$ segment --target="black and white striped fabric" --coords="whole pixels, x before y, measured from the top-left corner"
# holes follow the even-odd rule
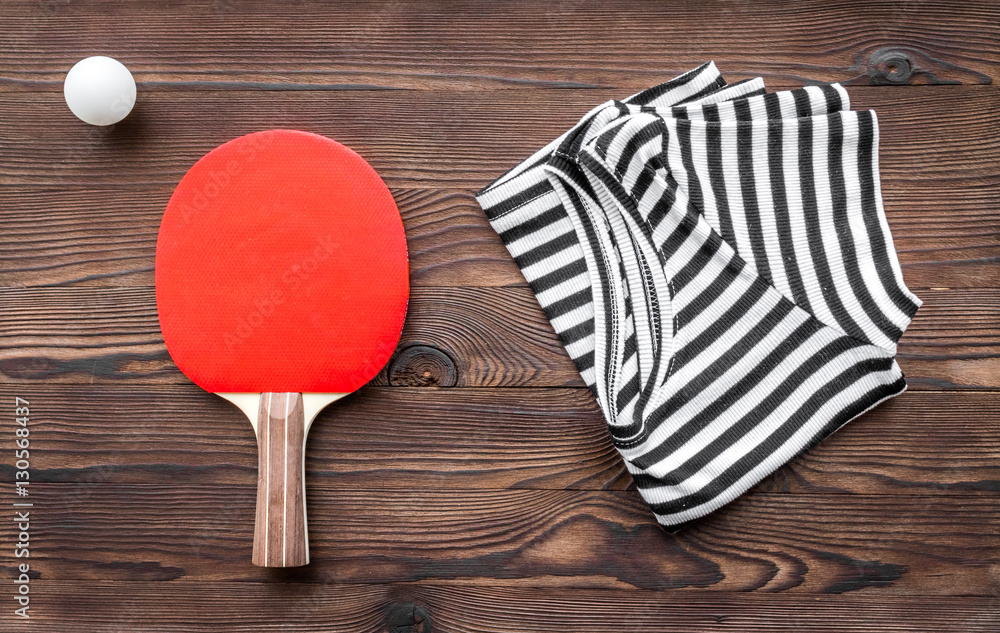
[[[477,198],[521,269],[588,386],[596,390],[596,379],[593,363],[594,343],[594,307],[582,244],[576,238],[566,209],[582,203],[580,196],[590,204],[596,204],[587,192],[586,179],[572,160],[586,131],[599,115],[617,111],[623,105],[654,107],[703,100],[709,102],[764,93],[764,81],[758,78],[727,87],[714,63],[710,62],[672,80],[629,97],[620,104],[610,101],[595,108],[574,127],[501,177],[478,194]],[[583,188],[567,195],[550,170],[549,162],[559,163]]]
[[[878,129],[874,112],[851,112],[847,93],[837,85],[765,94],[760,79],[727,87],[713,64],[709,64],[621,102],[609,102],[591,111],[571,130],[482,191],[477,198],[520,267],[604,413],[612,438],[639,490],[662,524],[676,527],[729,502],[778,467],[876,404],[906,389],[894,357],[896,343],[921,302],[904,285],[881,202],[877,163]]]

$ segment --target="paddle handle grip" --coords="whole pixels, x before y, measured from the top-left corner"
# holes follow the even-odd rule
[[[304,456],[306,429],[302,393],[261,393],[257,423],[257,436],[259,461],[256,514],[252,560],[253,564],[266,567],[293,567],[309,564],[309,559],[305,501]]]

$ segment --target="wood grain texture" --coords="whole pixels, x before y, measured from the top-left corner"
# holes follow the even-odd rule
[[[0,316],[0,373],[6,381],[26,383],[187,383],[168,356],[159,331],[153,287],[62,287],[59,288],[0,289],[0,300],[5,309]],[[521,386],[584,386],[581,379],[529,288],[440,288],[414,288],[397,355],[373,382],[378,385],[390,384],[392,376],[407,376],[392,383],[407,386],[440,386],[442,373],[455,372],[446,384],[464,387]],[[898,346],[899,362],[912,389],[995,389],[1000,387],[1000,288],[919,290],[924,303]],[[413,346],[419,353],[403,354]]]
[[[0,183],[50,187],[112,185],[175,185],[196,160],[221,143],[243,134],[270,128],[302,129],[334,138],[360,153],[392,188],[478,190],[566,130],[595,105],[607,100],[627,96],[619,90],[603,88],[597,90],[437,91],[263,92],[249,91],[157,92],[140,95],[134,110],[122,123],[106,128],[87,127],[72,116],[59,93],[0,91],[0,109],[8,123],[0,135]],[[942,86],[929,89],[854,88],[849,91],[853,108],[875,108],[880,120],[880,174],[887,187],[904,187],[915,194],[928,189],[990,187],[1000,183],[1000,90],[990,86]]]
[[[287,5],[229,0],[199,3],[89,2],[81,6],[66,0],[4,2],[4,15],[13,27],[5,29],[0,64],[0,76],[7,87],[57,90],[65,70],[92,49],[122,59],[135,73],[143,89],[252,88],[262,90],[381,88],[458,88],[472,90],[542,86],[615,86],[637,90],[713,58],[736,77],[762,74],[781,86],[823,81],[882,84],[987,83],[1000,72],[996,43],[1000,33],[1000,11],[994,2],[822,2],[752,2],[748,0],[651,4],[635,0],[606,5],[575,0],[540,3],[524,0],[497,5],[484,2],[383,2],[351,4],[306,0]],[[30,61],[16,54],[31,50]]]
[[[365,487],[400,490],[564,489],[617,490],[631,488],[631,480],[611,442],[593,397],[586,389],[404,389],[369,387],[324,409],[310,431],[306,467],[308,484],[340,489]],[[257,480],[257,457],[253,430],[236,407],[192,385],[132,387],[103,386],[31,385],[16,389],[0,387],[0,399],[18,394],[32,402],[37,420],[30,430],[40,452],[32,473],[33,481],[83,484],[120,483],[237,484],[251,487]],[[1000,437],[995,428],[1000,415],[1000,393],[909,392],[887,402],[854,421],[759,484],[756,492],[808,494],[913,495],[994,495],[1000,491]],[[13,466],[0,463],[0,482],[13,480]]]
[[[277,580],[371,584],[402,582],[445,582],[458,585],[667,589],[708,588],[719,591],[841,593],[877,588],[882,595],[995,595],[1000,554],[1000,509],[994,499],[974,496],[756,494],[739,498],[727,507],[672,535],[661,530],[634,491],[524,490],[342,490],[321,485],[309,487],[311,565],[293,575],[250,565],[255,486],[174,485],[56,484],[38,482],[31,492],[39,517],[32,529],[32,568],[43,578],[90,580],[180,580],[184,581]],[[0,535],[6,542],[11,535],[12,522],[4,522]]]
[[[135,187],[68,187],[50,189],[27,186],[0,187],[0,286],[69,285],[152,285],[155,248],[160,221],[173,187],[154,185]],[[415,286],[465,285],[470,286],[524,285],[524,279],[470,192],[404,189],[392,191],[403,217],[409,255],[411,284]],[[959,243],[975,242],[976,238],[956,219],[953,230]]]
[[[1000,25],[1000,6],[994,0],[689,2],[484,2],[272,0],[139,1],[4,0],[0,13],[0,406],[15,394],[31,400],[32,622],[12,616],[14,584],[0,592],[0,631],[109,632],[323,631],[409,633],[602,631],[993,632],[1000,621],[1000,135]],[[846,81],[854,107],[876,109],[881,131],[880,167],[887,213],[907,283],[926,301],[898,348],[911,391],[876,408],[759,483],[750,493],[672,536],[657,528],[610,443],[600,413],[472,194],[563,131],[597,103],[645,88],[712,58],[729,81],[762,74],[771,88]],[[162,346],[151,285],[156,231],[168,197],[183,173],[206,151],[238,135],[272,127],[307,129],[349,144],[386,177],[405,219],[415,299],[399,350],[373,384],[328,408],[313,427],[306,455],[313,565],[283,571],[250,565],[257,464],[253,429],[232,405],[197,388],[177,372]],[[75,121],[61,98],[61,81],[72,64],[91,53],[119,57],[139,82],[138,106],[123,123],[99,130]],[[13,464],[0,457],[0,498],[12,498]],[[0,554],[0,576],[12,579],[15,559]],[[0,520],[0,543],[11,543],[13,523]],[[0,417],[0,455],[13,448]]]
[[[294,567],[309,564],[309,555],[304,470],[306,427],[302,393],[261,393],[257,422],[257,494],[252,554],[252,564],[267,567]]]
[[[7,310],[0,314],[0,334],[4,341],[0,351],[0,372],[9,380],[60,382],[113,382],[124,380],[173,383],[187,382],[170,359],[160,335],[153,287],[129,288],[38,288],[22,290],[0,289],[0,296]],[[580,378],[528,287],[516,288],[486,288],[414,289],[399,348],[420,344],[440,349],[457,369],[459,386],[554,385],[583,385]],[[384,373],[375,383],[387,383]]]
[[[172,188],[164,185],[43,188],[14,184],[0,188],[0,286],[75,285],[127,286],[152,285],[155,247],[159,223]],[[906,282],[914,289],[933,287],[1000,287],[1000,217],[992,211],[1000,206],[1000,187],[967,187],[916,189],[894,185],[885,189],[884,198],[891,230]],[[402,214],[407,235],[412,286],[505,286],[526,284],[522,275],[469,190],[398,189],[392,192]]]
[[[667,600],[662,593],[632,590],[477,587],[429,585],[329,585],[314,583],[222,583],[96,582],[83,584],[48,579],[33,588],[39,606],[30,629],[63,633],[65,622],[74,622],[89,631],[139,631],[146,633],[214,633],[220,630],[255,633],[268,623],[280,620],[283,631],[320,631],[332,633],[401,633],[405,628],[390,628],[406,616],[421,615],[425,625],[421,633],[541,633],[680,630],[691,633],[734,632],[853,633],[892,632],[993,633],[1000,610],[998,598],[881,596],[865,592],[811,597],[792,594],[724,594],[694,590],[672,593]],[[205,612],[214,614],[210,621],[202,616]]]

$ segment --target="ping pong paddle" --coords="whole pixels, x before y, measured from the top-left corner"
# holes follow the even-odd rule
[[[328,138],[300,131],[272,130],[247,135],[223,144],[200,159],[181,180],[168,203],[158,234],[155,267],[156,301],[162,333],[168,350],[179,369],[196,384],[233,402],[247,415],[256,433],[259,458],[258,490],[252,562],[259,566],[285,567],[309,564],[304,477],[304,446],[311,423],[323,407],[367,383],[386,364],[398,343],[408,303],[408,260],[402,220],[389,190],[373,168],[352,150]]]

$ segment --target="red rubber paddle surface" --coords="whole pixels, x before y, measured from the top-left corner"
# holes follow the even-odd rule
[[[209,392],[272,392],[351,393],[376,375],[389,359],[400,337],[408,300],[408,267],[405,237],[400,214],[387,187],[371,166],[349,148],[322,136],[291,130],[272,130],[246,135],[220,146],[199,160],[181,180],[168,204],[158,235],[155,269],[156,298],[162,332],[171,358],[190,379]]]

